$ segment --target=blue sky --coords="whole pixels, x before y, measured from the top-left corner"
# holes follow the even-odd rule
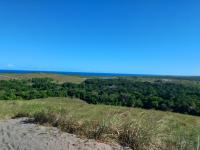
[[[61,71],[107,72],[118,73],[149,74],[188,75],[200,75],[200,1],[196,0],[99,0],[5,0],[0,0],[0,69],[46,70]]]

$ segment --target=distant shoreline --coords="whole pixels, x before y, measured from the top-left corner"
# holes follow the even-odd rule
[[[22,74],[37,73],[44,73],[53,74],[68,75],[86,76],[97,76],[101,77],[99,76],[112,77],[110,76],[118,77],[122,76],[123,77],[132,77],[130,76],[135,77],[140,76],[140,77],[144,76],[148,77],[146,76],[160,76],[158,75],[153,75],[137,74],[130,74],[114,73],[102,73],[86,72],[72,72],[56,71],[42,71],[26,70],[0,70],[0,73],[9,73]]]
[[[8,73],[19,74],[27,74],[36,73],[36,74],[40,73],[43,74],[41,73],[51,74],[68,75],[81,76],[88,77],[86,76],[93,77],[91,76],[102,77],[192,77],[197,78],[195,77],[200,77],[200,76],[184,75],[166,75],[150,74],[134,74],[118,73],[103,73],[87,72],[79,72],[57,71],[44,71],[28,70],[8,70],[0,69],[0,74],[2,73],[6,73],[10,74]]]

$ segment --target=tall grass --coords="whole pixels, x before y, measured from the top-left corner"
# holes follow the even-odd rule
[[[165,149],[176,150],[174,149],[183,150],[199,150],[200,122],[200,118],[196,117],[190,116],[167,112],[163,112],[151,110],[136,109],[130,108],[99,105],[89,105],[77,99],[61,98],[49,98],[44,100],[20,101],[0,101],[0,118],[4,119],[16,116],[21,117],[23,116],[33,118],[35,122],[42,124],[48,124],[59,128],[64,131],[75,134],[82,138],[89,138],[112,144],[118,143],[126,147],[139,150],[148,150]]]

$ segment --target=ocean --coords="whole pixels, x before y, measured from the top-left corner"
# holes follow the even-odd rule
[[[45,73],[54,74],[69,75],[84,76],[92,76],[107,77],[112,77],[110,76],[114,77],[112,76],[117,77],[121,77],[124,76],[122,77],[130,76],[128,77],[132,76],[134,77],[135,76],[153,76],[151,75],[134,74],[128,74],[112,73],[99,73],[83,72],[70,72],[54,71],[38,71],[22,70],[0,70],[0,73],[10,73],[21,74],[36,73]]]

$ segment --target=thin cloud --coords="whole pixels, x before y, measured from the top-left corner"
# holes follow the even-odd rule
[[[11,68],[16,66],[13,64],[7,64],[6,67]]]

